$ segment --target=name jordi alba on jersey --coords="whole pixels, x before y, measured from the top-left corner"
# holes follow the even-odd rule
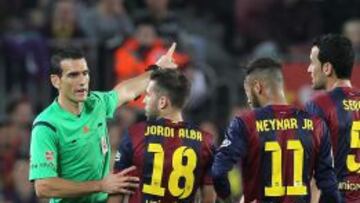
[[[173,138],[176,136],[177,136],[182,139],[185,139],[183,138],[194,140],[202,142],[203,138],[202,132],[194,129],[182,128],[173,128],[168,126],[154,125],[150,125],[149,127],[148,125],[145,131],[145,137],[148,136],[161,136],[169,138]]]

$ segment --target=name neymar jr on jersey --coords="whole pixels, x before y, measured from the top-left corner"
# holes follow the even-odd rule
[[[256,121],[256,128],[258,132],[270,131],[279,130],[286,130],[299,129],[298,120],[295,118],[288,118],[284,119],[268,119],[260,120]],[[313,121],[309,119],[303,119],[301,129],[306,130],[313,130]]]
[[[150,125],[152,126],[147,126],[147,127],[146,131],[144,135],[147,136],[152,135],[159,136],[175,138],[173,137],[176,135],[180,138],[185,138],[194,140],[198,141],[202,141],[202,138],[203,136],[201,132],[193,129],[181,128],[174,128],[166,126],[166,127],[159,125]],[[176,132],[177,130],[177,134]]]

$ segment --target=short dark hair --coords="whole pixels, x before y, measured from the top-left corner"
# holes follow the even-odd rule
[[[154,70],[151,74],[151,75],[150,79],[156,82],[156,88],[158,88],[158,91],[164,92],[170,99],[172,105],[179,108],[183,108],[190,91],[190,83],[186,76],[178,70],[170,69],[157,69],[159,70]]]
[[[348,79],[351,77],[354,61],[355,54],[350,40],[343,36],[336,34],[327,34],[315,39],[312,46],[317,46],[319,49],[319,53],[318,57],[319,61],[323,64],[327,62],[331,63],[338,78],[341,79]]]
[[[62,69],[60,65],[61,61],[65,59],[79,59],[84,58],[84,55],[82,50],[78,48],[72,47],[68,47],[57,50],[56,53],[51,57],[51,61],[50,74],[52,74],[61,75],[63,70]]]
[[[276,70],[281,71],[282,66],[281,65],[280,63],[271,58],[263,57],[265,58],[260,58],[256,59],[248,64],[246,72],[246,75],[249,75],[255,72],[266,70]]]

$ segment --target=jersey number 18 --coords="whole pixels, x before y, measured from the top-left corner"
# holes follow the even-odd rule
[[[195,177],[194,176],[194,171],[196,167],[197,159],[196,153],[192,148],[181,146],[174,151],[172,158],[172,165],[173,169],[169,177],[168,188],[170,193],[175,197],[182,199],[187,198],[192,192],[194,184]],[[163,173],[164,157],[164,152],[163,147],[159,144],[155,143],[151,143],[148,147],[147,151],[154,154],[152,177],[150,184],[144,184],[142,192],[149,194],[159,196],[164,196],[165,192],[165,188],[161,186]],[[179,187],[179,181],[183,176],[184,182],[183,187]],[[184,156],[187,158],[187,162],[184,165],[183,160]]]

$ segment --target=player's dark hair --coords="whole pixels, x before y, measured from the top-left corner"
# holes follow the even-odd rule
[[[169,97],[171,102],[173,106],[180,108],[183,108],[190,91],[190,83],[186,76],[178,70],[168,69],[160,69],[152,71],[151,76],[151,80],[155,81],[157,90],[163,92]]]
[[[61,61],[67,59],[80,59],[84,58],[84,55],[82,50],[74,47],[65,47],[67,48],[63,48],[56,51],[56,53],[52,56],[51,61],[50,74],[52,74],[61,75],[63,70],[62,69],[60,65]]]
[[[319,47],[319,53],[318,57],[319,61],[323,64],[327,62],[331,63],[338,78],[341,79],[350,79],[353,67],[355,54],[350,40],[343,36],[336,34],[327,34],[320,37],[314,40],[313,45]]]
[[[249,63],[247,67],[246,74],[247,75],[249,75],[253,73],[262,71],[267,70],[281,71],[281,64],[273,59],[264,57],[266,58],[259,58]]]

